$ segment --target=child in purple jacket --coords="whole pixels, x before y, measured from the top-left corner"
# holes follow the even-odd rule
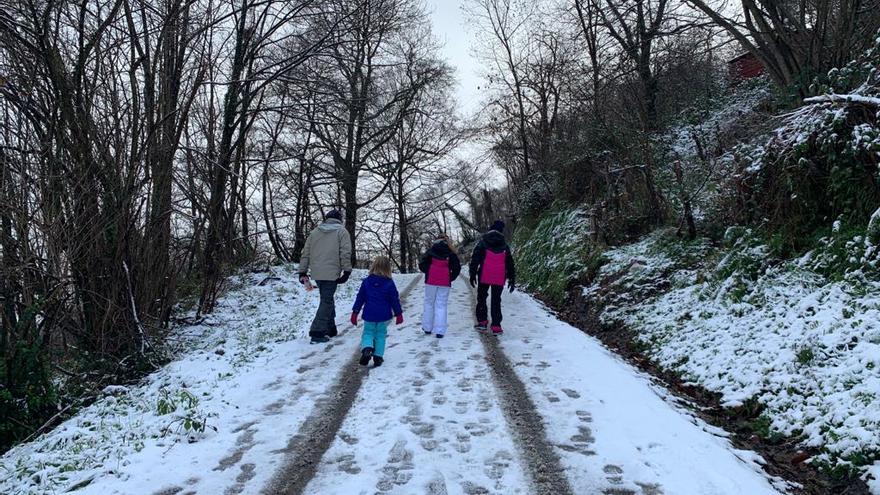
[[[404,322],[398,290],[391,277],[391,264],[388,258],[380,256],[373,260],[370,270],[370,274],[362,283],[355,301],[350,320],[353,326],[357,326],[358,314],[363,310],[364,326],[361,343],[361,353],[360,364],[366,366],[372,357],[375,368],[381,366],[384,361],[384,352],[388,326],[394,316],[398,326]]]

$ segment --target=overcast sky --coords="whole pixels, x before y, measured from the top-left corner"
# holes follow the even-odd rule
[[[461,7],[465,0],[427,0],[426,2],[432,21],[434,33],[443,45],[442,56],[456,69],[456,77],[459,83],[457,92],[461,113],[465,115],[469,115],[478,109],[480,96],[477,88],[480,84],[479,64],[472,53],[473,35],[466,23]]]

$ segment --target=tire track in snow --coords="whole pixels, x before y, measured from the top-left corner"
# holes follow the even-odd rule
[[[268,495],[286,495],[301,494],[318,469],[322,458],[333,442],[359,391],[368,371],[358,364],[360,353],[358,349],[342,369],[338,379],[317,402],[300,430],[292,438],[283,452],[287,459],[277,473],[261,493]],[[414,277],[401,293],[402,304],[422,277]],[[348,332],[340,332],[338,339]],[[330,345],[340,345],[332,340]]]
[[[494,382],[501,400],[501,408],[521,453],[522,460],[533,484],[534,495],[575,495],[564,472],[560,458],[547,438],[543,420],[528,394],[525,386],[516,374],[511,363],[500,347],[497,337],[489,333],[482,333],[480,340],[483,345]],[[473,289],[468,283],[471,293],[471,309],[474,316],[476,302]]]

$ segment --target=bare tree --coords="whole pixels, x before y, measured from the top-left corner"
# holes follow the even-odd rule
[[[411,272],[414,266],[412,253],[412,226],[422,219],[432,215],[442,208],[447,195],[440,186],[446,178],[455,174],[455,168],[446,161],[447,156],[461,140],[464,134],[457,124],[452,93],[454,82],[451,68],[434,58],[438,46],[429,42],[430,32],[416,30],[404,45],[406,63],[401,68],[396,84],[401,87],[422,86],[411,102],[411,109],[404,113],[393,136],[380,153],[381,160],[390,165],[390,173],[387,179],[390,183],[389,192],[395,210],[398,235],[398,261],[401,268]],[[424,84],[420,84],[419,79],[425,79]]]
[[[725,30],[762,62],[775,82],[782,87],[797,85],[802,96],[806,95],[813,76],[827,72],[831,68],[844,66],[852,57],[868,48],[880,26],[880,4],[875,0],[823,0],[811,1],[743,0],[739,2],[704,0],[686,0],[694,7],[704,13]]]
[[[488,38],[484,40],[488,50],[488,61],[496,69],[495,74],[513,99],[513,105],[508,105],[502,100],[498,100],[499,106],[515,120],[522,162],[522,176],[526,178],[531,175],[531,160],[527,124],[528,116],[526,105],[523,73],[528,51],[527,22],[534,12],[533,3],[511,0],[473,0],[466,8],[468,13],[479,29],[487,33]]]
[[[334,25],[324,26],[330,29],[307,37],[299,34],[307,40],[297,45],[298,49],[284,52],[281,56],[269,57],[270,53],[278,54],[277,48],[288,35],[283,30],[293,24],[305,24],[306,19],[327,13],[326,6],[313,0],[294,2],[282,1],[240,0],[234,13],[234,36],[231,49],[230,71],[225,86],[220,122],[219,141],[216,147],[208,145],[207,154],[207,171],[210,193],[207,208],[207,237],[205,241],[203,287],[199,302],[200,312],[211,312],[215,304],[223,274],[223,266],[231,257],[236,238],[233,219],[237,209],[235,205],[241,205],[242,228],[246,229],[247,213],[240,187],[246,187],[242,164],[245,143],[256,116],[255,107],[259,109],[266,87],[304,63],[326,45],[333,32]]]
[[[393,77],[396,71],[407,64],[407,53],[396,48],[407,32],[420,29],[427,22],[425,13],[418,4],[409,0],[361,0],[353,2],[338,0],[334,16],[320,16],[313,20],[317,30],[336,23],[342,27],[334,32],[332,48],[318,63],[304,67],[305,71],[291,78],[295,84],[304,84],[310,93],[318,95],[311,120],[314,134],[332,161],[323,170],[335,179],[338,189],[338,200],[345,211],[345,224],[354,245],[356,240],[359,210],[373,203],[383,196],[389,185],[388,181],[380,182],[376,190],[364,191],[362,177],[386,177],[392,165],[381,159],[380,152],[394,136],[400,126],[401,119],[411,111],[416,97],[429,82],[436,78],[437,68],[429,65],[415,65],[406,84],[395,84]],[[353,250],[352,257],[356,262],[357,250]]]

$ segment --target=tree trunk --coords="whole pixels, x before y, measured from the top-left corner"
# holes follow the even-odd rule
[[[405,206],[405,202],[403,185],[403,181],[402,177],[398,177],[397,206],[398,221],[400,234],[399,235],[400,266],[408,272],[412,271],[412,264],[409,257],[409,230]]]
[[[356,230],[357,222],[357,215],[359,207],[357,199],[357,192],[358,182],[357,171],[353,174],[347,174],[342,182],[343,193],[344,197],[345,226],[350,238],[352,248],[351,253],[351,257],[352,267],[357,266]]]
[[[205,265],[203,287],[199,302],[199,314],[212,312],[218,295],[219,286],[222,275],[222,265],[226,260],[231,239],[228,238],[229,214],[225,206],[232,154],[233,137],[235,132],[235,122],[241,100],[241,78],[246,64],[245,55],[248,50],[249,30],[245,27],[248,17],[249,0],[242,0],[241,9],[230,80],[224,100],[224,107],[221,139],[215,163],[212,167],[212,176],[207,218],[208,224],[208,236],[206,242],[204,259]]]

